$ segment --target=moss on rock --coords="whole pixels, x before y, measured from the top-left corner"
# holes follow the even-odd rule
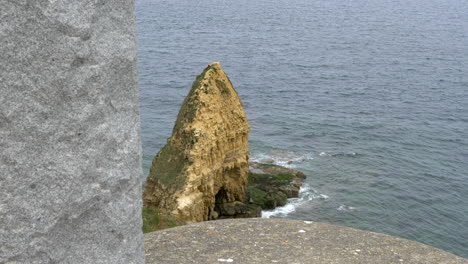
[[[227,86],[225,82],[222,80],[216,80],[216,85],[220,91],[222,95],[230,96],[230,91]]]
[[[255,204],[259,206],[263,209],[273,209],[278,206],[282,206],[286,204],[288,198],[286,194],[281,191],[278,187],[280,186],[289,184],[290,181],[284,180],[291,177],[284,177],[287,175],[282,175],[277,178],[275,175],[267,174],[261,174],[249,173],[249,184],[247,189],[248,193],[251,203]]]
[[[249,172],[249,180],[247,189],[247,193],[251,203],[259,206],[263,209],[273,209],[278,206],[282,206],[286,204],[288,198],[298,197],[299,189],[302,184],[301,180],[305,177],[303,173],[299,171],[272,164],[250,163],[250,166],[257,171],[259,170],[264,173],[257,173]]]
[[[169,141],[161,150],[153,161],[153,164],[150,170],[149,179],[155,182],[158,181],[166,185],[176,187],[180,186],[185,183],[180,181],[184,179],[181,177],[177,177],[179,174],[188,163],[188,161],[185,157],[183,151],[179,149]]]
[[[290,173],[270,174],[251,173],[250,172],[249,177],[250,182],[254,184],[263,186],[265,188],[269,188],[278,187],[284,185],[289,185],[291,182],[295,177],[292,173]]]
[[[186,224],[180,220],[173,217],[169,214],[164,213],[159,210],[148,208],[143,208],[142,214],[143,220],[143,225],[142,227],[143,233],[147,233],[152,232],[159,230],[173,227],[178,226]]]
[[[198,75],[193,83],[188,95],[183,102],[175,123],[173,130],[173,134],[183,128],[183,124],[187,124],[192,123],[200,106],[204,104],[199,99],[199,93],[202,89],[201,88],[201,83],[205,78],[206,73],[210,70],[217,70],[212,65],[208,65],[201,74]],[[205,93],[207,92],[205,88]]]

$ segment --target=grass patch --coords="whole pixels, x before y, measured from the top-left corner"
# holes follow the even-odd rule
[[[143,233],[147,233],[152,232],[159,230],[173,227],[186,224],[181,221],[173,217],[168,214],[165,214],[158,210],[149,208],[143,208],[142,214],[143,220],[143,228],[142,226]]]
[[[170,142],[168,142],[161,150],[158,154],[154,159],[149,175],[149,179],[153,180],[155,182],[160,182],[166,185],[176,187],[180,187],[185,183],[185,179],[179,175],[184,168],[188,163],[184,155],[184,153]]]

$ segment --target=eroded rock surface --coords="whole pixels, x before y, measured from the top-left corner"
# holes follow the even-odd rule
[[[249,168],[249,153],[248,144],[249,126],[246,115],[240,100],[229,79],[224,72],[219,63],[212,63],[197,77],[179,112],[172,135],[153,161],[145,188],[143,198],[145,207],[162,209],[185,221],[203,221],[217,218],[227,212],[232,213],[237,211],[244,212],[240,203],[244,203],[246,199],[246,187]]]

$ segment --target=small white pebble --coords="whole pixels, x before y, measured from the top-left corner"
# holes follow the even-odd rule
[[[305,224],[312,224],[314,222],[312,221],[304,221]]]
[[[307,231],[303,230],[300,230],[297,232],[301,233],[305,233]]]
[[[403,262],[403,259],[399,259],[400,262]]]
[[[233,262],[233,259],[229,258],[227,259],[219,258],[221,259],[216,259],[220,262]]]
[[[362,251],[359,249],[354,250],[357,252],[358,252]]]

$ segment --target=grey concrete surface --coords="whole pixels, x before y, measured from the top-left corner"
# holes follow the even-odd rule
[[[139,103],[137,82],[134,4],[133,0],[57,1],[0,0],[0,245],[0,263],[144,263],[143,236],[141,229],[141,147],[139,135]]]
[[[425,264],[467,264],[468,260],[456,256],[447,252],[416,242],[387,235],[364,231],[322,223],[282,219],[257,219],[234,219],[203,222],[159,231],[145,234],[145,252],[147,264],[182,263],[244,263],[248,264],[261,263],[306,264],[312,263],[323,264],[384,264],[388,263]]]

